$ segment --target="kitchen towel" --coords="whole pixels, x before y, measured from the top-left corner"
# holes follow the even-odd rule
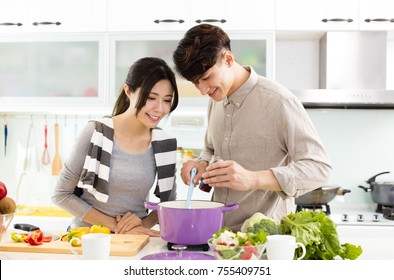
[[[107,202],[108,198],[108,191],[107,184],[108,184],[110,160],[113,147],[113,140],[114,134],[113,121],[111,117],[105,117],[95,120],[95,129],[92,135],[91,142],[85,160],[80,180],[74,192],[77,195],[82,195],[81,189],[85,189],[92,194],[98,200],[102,202]],[[157,173],[157,184],[154,193],[162,201],[168,201],[175,179],[176,157],[177,139],[170,136],[160,128],[154,128],[152,131],[152,146],[156,163]]]

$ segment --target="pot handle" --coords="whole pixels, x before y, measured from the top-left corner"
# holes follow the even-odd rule
[[[373,176],[366,181],[369,185],[370,184],[374,182],[375,182],[376,177],[380,175],[390,173],[389,171],[385,171],[387,172],[382,172]]]
[[[145,203],[144,201],[144,205],[147,209],[154,210],[158,210],[159,208],[158,203],[156,202],[152,202],[146,201]]]
[[[226,206],[222,207],[222,211],[225,212],[227,212],[235,210],[239,207],[239,204],[237,203],[233,203],[235,204],[224,205]]]
[[[348,189],[340,189],[342,188],[338,189],[337,194],[338,195],[346,195],[344,194],[349,193],[352,191]]]
[[[364,189],[365,192],[369,192],[373,190],[369,187],[365,187],[360,185],[357,187]]]

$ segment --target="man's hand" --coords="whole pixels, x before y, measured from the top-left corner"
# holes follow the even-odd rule
[[[247,191],[255,188],[255,172],[247,170],[238,164],[234,161],[230,160],[225,161],[221,160],[211,164],[206,168],[206,172],[202,173],[203,182],[213,187],[225,187],[230,188],[237,191]]]

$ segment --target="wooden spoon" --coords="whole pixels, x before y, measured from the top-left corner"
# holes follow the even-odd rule
[[[56,122],[54,126],[55,134],[55,154],[53,159],[52,168],[52,175],[57,176],[58,176],[62,167],[62,163],[59,154],[59,126],[57,122]]]

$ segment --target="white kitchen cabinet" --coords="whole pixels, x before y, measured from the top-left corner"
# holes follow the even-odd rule
[[[61,106],[63,111],[68,108],[71,113],[76,112],[78,106],[104,105],[105,101],[104,89],[105,83],[104,67],[105,62],[104,47],[104,36],[96,35],[75,35],[50,36],[38,34],[34,35],[29,34],[25,36],[0,36],[0,112],[45,112],[60,113],[57,108]]]
[[[394,1],[390,0],[359,0],[360,26],[360,30],[394,30]]]
[[[107,27],[107,0],[86,0],[82,1],[76,0],[59,1],[47,0],[15,0],[11,1],[5,0],[0,0],[0,33],[34,33],[57,32],[105,32]]]
[[[275,30],[275,0],[254,0],[238,1],[234,0],[230,1],[226,0],[215,1],[209,0],[191,0],[191,18],[192,26],[206,20],[210,23],[209,19],[213,19],[213,24],[217,24],[226,30]],[[216,8],[212,8],[212,4],[216,6]]]
[[[159,57],[163,59],[173,68],[174,66],[172,58],[173,53],[176,48],[179,41],[183,34],[182,32],[171,32],[164,33],[162,32],[152,33],[146,34],[137,33],[131,34],[118,34],[110,36],[110,63],[109,67],[110,71],[109,86],[110,84],[109,96],[110,103],[114,102],[120,89],[121,89],[127,76],[129,68],[137,59],[148,56]],[[240,32],[234,31],[229,33],[231,40],[232,51],[240,64],[245,65],[252,65],[257,73],[266,77],[273,78],[273,72],[274,58],[273,54],[274,46],[274,36],[273,32],[263,31],[265,32]],[[200,94],[193,84],[177,76],[179,92],[182,97],[182,102],[189,98],[197,98],[202,99]]]
[[[341,0],[276,0],[276,30],[297,31],[317,31],[340,30],[358,30],[358,0],[349,0],[345,1]]]
[[[116,31],[124,32],[133,31],[159,31],[186,30],[190,26],[189,17],[190,6],[188,1],[180,0],[167,0],[165,1],[155,0],[133,1],[123,0],[110,0],[108,3],[108,32]]]
[[[28,28],[28,22],[27,24],[28,14],[28,0],[15,0],[11,1],[5,0],[0,0],[0,33],[14,33],[27,32]]]
[[[123,0],[112,0],[108,2],[108,31],[122,32],[135,31],[184,31],[197,24],[204,23],[209,23],[218,25],[227,30],[274,30],[275,26],[275,0],[246,0],[248,1],[222,0],[213,1],[207,0],[169,0],[165,1],[155,0],[147,0],[138,2]]]

